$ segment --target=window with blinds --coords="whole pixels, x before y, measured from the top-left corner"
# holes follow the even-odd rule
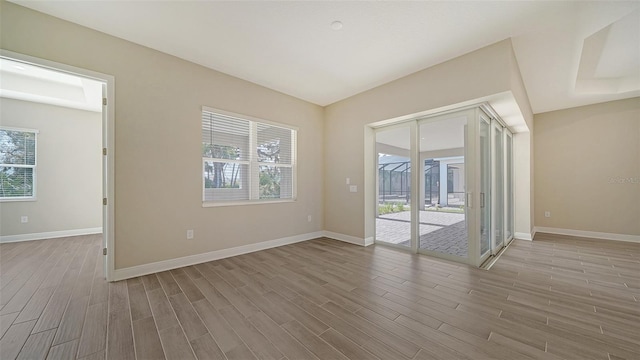
[[[232,204],[295,199],[296,153],[296,129],[218,110],[205,108],[202,112],[202,141],[203,203],[214,204]]]
[[[37,130],[16,129],[8,128],[0,128],[0,200],[7,201],[14,200],[29,200],[35,198],[36,155],[36,140]]]

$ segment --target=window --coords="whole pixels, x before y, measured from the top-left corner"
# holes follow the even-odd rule
[[[296,130],[290,127],[212,109],[202,109],[202,161],[203,183],[203,203],[212,205],[246,203],[280,200],[295,200],[296,154]]]
[[[17,129],[7,128],[0,128],[0,200],[33,200],[35,196],[36,154],[36,130]]]

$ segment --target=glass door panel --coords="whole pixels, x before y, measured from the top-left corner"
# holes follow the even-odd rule
[[[482,259],[486,258],[490,253],[491,247],[491,159],[491,127],[488,119],[481,116],[479,130],[480,140],[480,231],[480,254]]]
[[[492,124],[492,166],[493,170],[492,179],[493,185],[492,190],[492,218],[491,216],[493,237],[492,254],[496,254],[504,244],[504,157],[503,134],[503,128],[495,119]]]
[[[424,120],[419,123],[419,161],[421,174],[419,178],[423,182],[420,187],[419,201],[418,248],[423,251],[441,254],[452,257],[468,258],[468,236],[466,216],[466,190],[465,143],[468,118],[466,114],[455,113],[448,115]]]
[[[508,243],[514,238],[514,211],[513,206],[514,202],[513,191],[513,159],[512,148],[513,138],[511,132],[505,129],[505,188],[506,192],[505,197],[505,220],[506,224],[505,229],[505,239]]]
[[[411,161],[410,126],[384,128],[376,131],[377,175],[377,201],[376,218],[375,241],[398,246],[410,248],[412,235],[411,214]]]

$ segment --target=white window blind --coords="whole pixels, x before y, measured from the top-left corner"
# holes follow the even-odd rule
[[[0,200],[12,200],[29,199],[35,197],[36,154],[36,139],[37,131],[33,130],[4,128],[0,128]]]
[[[239,115],[205,109],[202,113],[202,159],[203,181],[203,203],[231,203],[276,200],[295,200],[295,174],[296,130],[285,126],[263,122]]]

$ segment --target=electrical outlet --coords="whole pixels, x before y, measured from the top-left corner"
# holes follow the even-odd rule
[[[21,216],[21,223],[28,223],[28,216]]]
[[[546,218],[550,218],[551,216],[551,215],[550,211],[546,211],[545,210],[544,215]]]
[[[349,187],[349,191],[354,193],[357,192],[357,185],[350,185]]]
[[[350,185],[350,178],[346,178],[346,184],[349,185]]]
[[[310,215],[308,215],[307,220],[309,222],[313,221],[312,220],[312,216]]]
[[[187,231],[186,236],[188,240],[193,239],[194,237],[194,230],[190,230],[192,229],[188,230]]]

